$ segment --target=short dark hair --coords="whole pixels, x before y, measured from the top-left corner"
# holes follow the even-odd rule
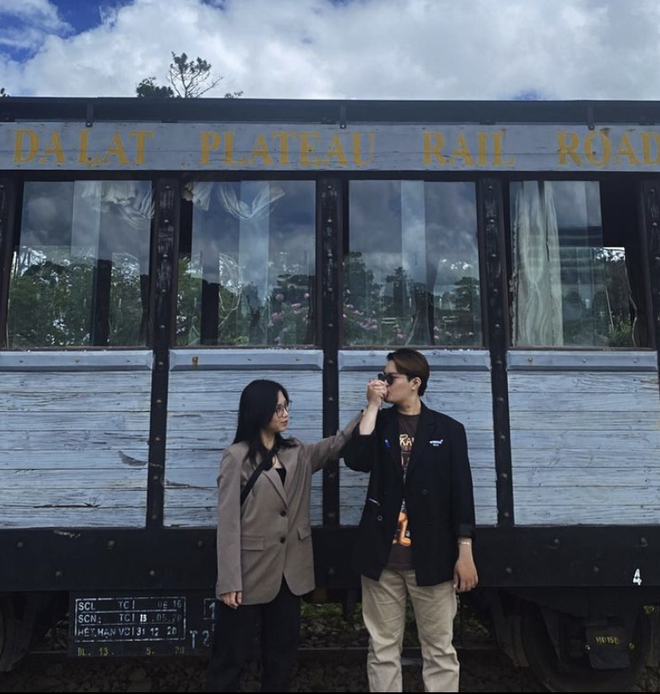
[[[409,381],[413,378],[418,377],[422,381],[419,390],[419,396],[423,395],[426,389],[430,375],[430,366],[425,356],[419,351],[408,348],[400,348],[387,354],[387,360],[394,362],[398,373],[406,375]]]

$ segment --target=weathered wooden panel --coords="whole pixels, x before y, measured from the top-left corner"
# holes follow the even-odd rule
[[[615,122],[599,129],[595,138],[592,126],[569,119],[569,123],[524,123],[488,124],[475,122],[484,119],[475,108],[474,123],[453,123],[422,116],[423,123],[379,122],[350,122],[339,130],[335,123],[338,113],[331,116],[332,123],[320,122],[318,116],[306,122],[297,115],[286,118],[286,125],[275,124],[266,116],[263,122],[152,122],[95,122],[94,127],[85,129],[84,121],[49,121],[22,119],[18,122],[0,122],[0,170],[89,171],[88,152],[105,152],[118,139],[129,147],[137,127],[150,138],[137,157],[107,157],[102,166],[109,171],[196,171],[202,167],[210,172],[253,171],[271,173],[275,161],[278,171],[367,171],[397,172],[498,171],[550,171],[580,175],[585,172],[620,171],[656,174],[655,161],[646,155],[647,143],[660,135],[656,125],[639,125],[639,115],[629,124]],[[51,156],[50,144],[57,135],[63,157]],[[478,163],[468,154],[480,152]],[[293,136],[282,138],[283,128]],[[629,156],[614,156],[613,152],[623,152]],[[86,132],[88,139],[83,140],[80,131]],[[594,156],[584,156],[586,149]]]
[[[89,472],[92,467],[95,471],[106,470],[116,470],[117,466],[121,465],[132,468],[146,468],[148,461],[148,450],[146,445],[141,448],[117,450],[95,450],[91,451],[59,450],[45,450],[38,452],[19,450],[12,451],[0,450],[0,470],[18,471],[27,470],[54,470],[59,471],[72,470]]]
[[[660,523],[660,399],[657,373],[646,355],[608,353],[592,359],[600,359],[592,371],[589,353],[563,354],[562,370],[553,370],[537,356],[527,369],[524,358],[509,374],[513,479],[516,520],[517,524],[621,524]],[[637,357],[638,361],[631,370],[613,369],[617,355],[623,364]],[[580,363],[584,371],[575,371]]]
[[[30,475],[24,478],[26,484],[19,488],[0,489],[0,525],[4,527],[85,527],[89,524],[93,527],[139,527],[145,524],[146,481],[136,485],[136,488],[117,489],[99,485],[93,488],[83,488],[79,477],[77,483],[73,481],[70,489],[46,487],[36,488],[29,484],[34,481]],[[91,476],[89,472],[84,476],[88,481]]]
[[[300,362],[296,362],[285,370],[274,368],[264,359],[271,353],[265,350],[259,357],[260,369],[255,367],[248,370],[241,368],[228,369],[220,366],[224,353],[232,356],[233,352],[214,352],[205,356],[205,369],[190,368],[187,359],[180,358],[180,368],[171,372],[168,414],[164,523],[170,527],[188,527],[211,526],[216,525],[216,477],[224,448],[231,444],[235,435],[240,394],[247,384],[257,378],[267,378],[280,383],[288,390],[292,403],[289,428],[287,434],[308,442],[322,439],[322,373],[315,365],[318,360],[310,356],[311,371],[300,371]],[[280,364],[283,358],[276,353],[271,356]],[[321,498],[321,493],[318,489],[314,494]]]
[[[516,460],[516,470],[520,469],[540,467],[544,469],[560,468],[582,468],[586,467],[607,469],[612,467],[624,470],[629,470],[629,460],[633,460],[636,467],[654,467],[659,464],[657,451],[632,452],[618,448],[610,450],[587,450],[571,448],[562,448],[560,449],[525,449],[523,458],[521,453]]]
[[[92,353],[57,353],[37,355],[13,353],[11,364],[6,357],[0,366],[0,420],[3,426],[0,441],[0,525],[7,527],[141,527],[145,524],[151,373],[149,352],[123,355],[99,351]],[[105,360],[110,370],[101,372]],[[19,357],[25,371],[19,370]]]
[[[143,373],[112,371],[105,372],[101,371],[92,373],[82,371],[74,372],[75,376],[70,373],[44,372],[21,372],[3,371],[0,381],[0,394],[24,394],[33,393],[41,395],[55,394],[67,397],[72,397],[76,394],[90,395],[96,393],[107,393],[111,398],[115,395],[129,394],[129,398],[135,395],[140,396],[149,391],[150,385],[150,375]],[[93,390],[89,390],[93,384]]]

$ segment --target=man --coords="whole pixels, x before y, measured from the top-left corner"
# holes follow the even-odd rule
[[[402,348],[388,354],[384,373],[367,385],[367,406],[360,424],[343,450],[344,461],[352,469],[370,473],[368,493],[359,528],[355,555],[357,568],[362,576],[363,619],[371,637],[367,665],[370,692],[402,692],[401,653],[405,622],[406,595],[411,595],[423,657],[423,676],[426,692],[459,691],[459,664],[452,642],[454,619],[457,607],[456,593],[472,590],[479,582],[471,550],[474,533],[474,504],[465,430],[462,424],[445,415],[427,408],[420,399],[426,389],[430,373],[428,360],[417,350]],[[383,402],[391,403],[393,407],[381,410]]]

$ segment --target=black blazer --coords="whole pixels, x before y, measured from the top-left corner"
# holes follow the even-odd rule
[[[423,405],[408,466],[405,487],[405,495],[412,546],[412,559],[418,585],[425,586],[435,585],[453,579],[454,567],[458,554],[457,537],[474,537],[474,506],[472,480],[468,457],[466,433],[462,423]],[[404,494],[404,487],[399,440],[398,415],[395,407],[379,411],[374,432],[368,436],[360,435],[358,426],[342,452],[346,465],[351,469],[371,473],[365,505],[360,523],[355,551],[355,566],[362,575],[377,581],[388,560]]]

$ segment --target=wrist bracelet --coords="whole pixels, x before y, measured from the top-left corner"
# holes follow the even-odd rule
[[[471,541],[459,540],[458,543],[460,545],[472,546],[472,542]]]

